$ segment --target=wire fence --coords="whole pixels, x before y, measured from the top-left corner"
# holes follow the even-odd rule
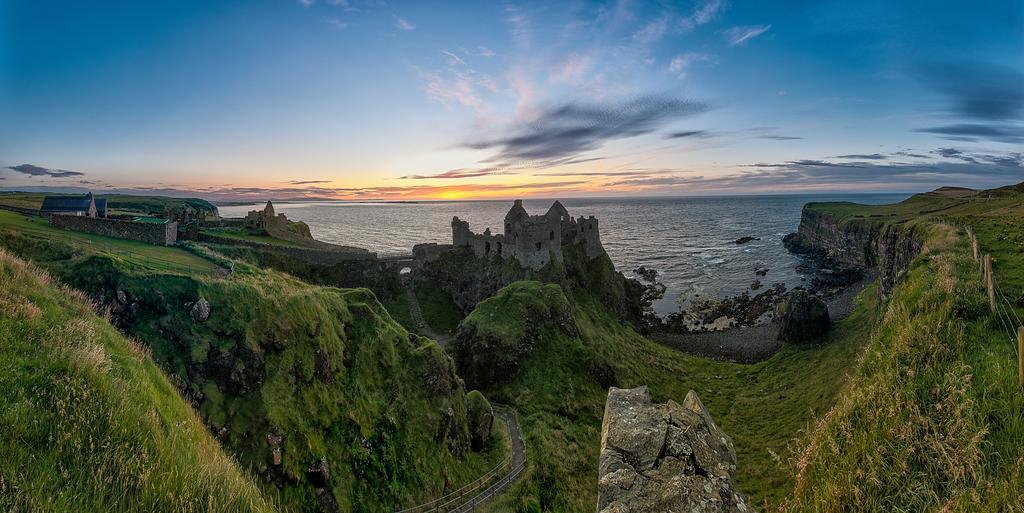
[[[970,241],[974,259],[978,263],[982,281],[986,291],[991,312],[998,321],[997,327],[1001,337],[1005,337],[1018,361],[1018,370],[1019,384],[1024,388],[1024,321],[1014,305],[1014,301],[1009,297],[1005,289],[996,278],[991,255],[984,252],[976,235],[970,225],[965,225],[964,229]]]

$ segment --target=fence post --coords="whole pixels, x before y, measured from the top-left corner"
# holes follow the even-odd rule
[[[996,312],[995,292],[991,255],[986,253],[984,262],[985,276],[988,295],[992,313]]]
[[[978,241],[976,237],[972,231],[970,235],[973,251],[973,255],[976,262],[979,260],[979,246]]]
[[[1020,326],[1018,329],[1018,349],[1019,371],[1019,383],[1022,388],[1024,388],[1024,326]]]

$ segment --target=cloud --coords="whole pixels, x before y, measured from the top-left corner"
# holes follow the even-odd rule
[[[885,160],[889,158],[888,156],[882,154],[876,153],[871,154],[858,154],[840,155],[831,158],[847,159],[862,160]]]
[[[569,55],[560,63],[552,68],[551,73],[551,80],[555,82],[578,82],[592,63],[592,57],[574,53]]]
[[[286,183],[297,185],[322,184],[325,183],[331,183],[331,180],[292,180],[284,183]]]
[[[946,95],[951,102],[949,111],[953,114],[972,119],[996,121],[1018,120],[1024,110],[1024,73],[1017,69],[981,62],[965,62],[963,63],[951,63],[931,64],[923,67],[923,75],[932,88]]]
[[[918,129],[913,131],[941,135],[948,139],[966,141],[976,141],[984,139],[1008,143],[1017,143],[1024,142],[1024,127],[1010,124],[986,124],[965,123]]]
[[[450,170],[439,173],[427,175],[416,174],[402,176],[398,179],[411,179],[415,180],[426,179],[454,179],[485,176],[503,173],[506,168],[502,167],[489,167],[487,168],[463,168]]]
[[[699,101],[656,96],[640,97],[617,105],[599,105],[572,103],[556,106],[540,112],[536,119],[513,128],[510,135],[464,143],[465,147],[478,150],[494,149],[499,152],[489,160],[507,162],[545,160],[572,157],[583,152],[600,148],[605,142],[654,132],[669,122],[705,112],[710,108],[707,104]]]
[[[692,52],[687,52],[672,58],[667,69],[671,72],[679,74],[681,77],[685,76],[686,71],[691,64],[698,62],[714,62],[714,58],[707,54]]]
[[[305,7],[307,7],[311,6],[314,2],[314,0],[297,0],[298,3]]]
[[[761,25],[739,26],[733,27],[728,29],[723,32],[728,42],[729,46],[736,46],[745,44],[746,42],[763,34],[771,28],[771,24],[767,25]]]
[[[410,31],[415,29],[417,27],[401,17],[396,17],[396,27],[402,30],[406,31]]]
[[[938,126],[922,128],[914,131],[942,136],[948,139],[967,141],[989,140],[1007,143],[1024,143],[1024,127],[1021,123],[1024,119],[1024,72],[1010,67],[981,62],[954,62],[950,63],[932,63],[921,67],[921,75],[931,88],[946,96],[949,103],[945,112],[947,116],[961,121]]]
[[[336,17],[328,17],[324,20],[333,28],[339,30],[345,30],[350,25],[346,22]]]
[[[702,25],[709,23],[717,18],[718,14],[725,8],[726,4],[725,0],[708,0],[699,3],[693,13],[683,18],[679,22],[679,28],[685,32],[689,32]]]
[[[642,42],[652,42],[660,39],[665,33],[668,27],[668,20],[663,17],[654,20],[645,25],[632,36],[634,40]]]
[[[692,130],[690,131],[682,131],[670,133],[665,136],[666,139],[693,138],[705,138],[713,136],[709,131],[705,130]]]
[[[929,158],[929,156],[918,153],[914,153],[906,151],[898,151],[892,155],[899,156],[915,158]]]
[[[677,173],[681,171],[674,169],[656,169],[652,170],[646,169],[639,169],[637,170],[609,171],[575,172],[562,172],[538,174],[533,176],[570,177],[568,176],[575,176],[606,177],[640,177],[673,173]]]
[[[458,65],[465,66],[466,62],[455,54],[451,52],[445,50],[441,50],[441,53],[448,57],[448,62],[449,66],[454,66]]]
[[[805,138],[797,136],[773,135],[769,134],[767,135],[762,135],[754,136],[754,138],[762,139],[781,140],[800,140]]]
[[[54,169],[50,169],[30,164],[22,164],[20,165],[6,167],[8,169],[31,176],[47,176],[55,178],[60,178],[85,175],[84,173],[73,171]]]

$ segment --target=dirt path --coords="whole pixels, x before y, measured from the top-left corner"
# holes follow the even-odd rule
[[[710,359],[731,361],[739,363],[754,363],[768,359],[781,348],[782,343],[776,339],[777,326],[773,323],[762,325],[727,329],[722,331],[679,334],[675,333],[654,333],[649,336],[652,340],[673,349]],[[833,322],[843,319],[853,311],[855,297],[874,280],[874,276],[868,276],[858,282],[845,288],[837,294],[826,300],[831,318]]]

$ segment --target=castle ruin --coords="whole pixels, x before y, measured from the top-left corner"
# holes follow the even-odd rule
[[[472,233],[468,222],[455,217],[452,221],[453,243],[454,247],[471,247],[477,257],[484,258],[495,256],[503,258],[515,258],[523,267],[539,270],[551,261],[561,262],[563,257],[562,248],[569,245],[581,245],[587,258],[592,259],[605,253],[599,237],[598,221],[594,216],[573,218],[559,201],[555,201],[545,215],[529,215],[522,205],[522,200],[515,200],[514,204],[504,218],[504,234],[492,234],[489,227],[481,234]]]

